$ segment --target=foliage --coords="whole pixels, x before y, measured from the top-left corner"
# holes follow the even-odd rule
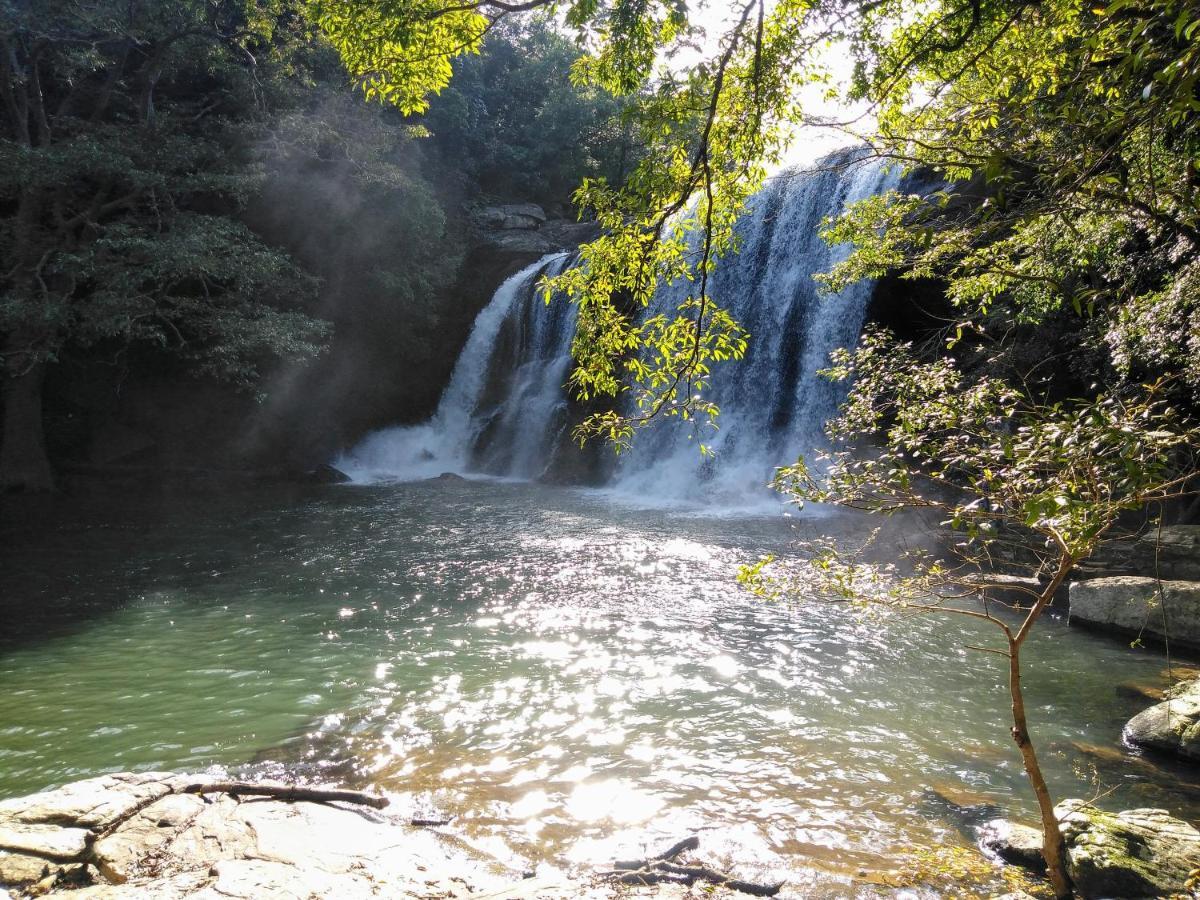
[[[1181,387],[1200,386],[1191,358],[1170,350],[1193,342],[1200,326],[1189,286],[1200,241],[1200,199],[1195,192],[1197,144],[1195,88],[1200,71],[1200,7],[1187,2],[1085,4],[1060,0],[1047,4],[973,2],[961,7],[937,3],[898,30],[885,32],[880,25],[894,19],[886,4],[872,9],[859,26],[857,92],[879,106],[878,131],[869,137],[880,153],[910,165],[930,167],[947,178],[946,190],[932,197],[893,195],[872,199],[826,227],[828,239],[854,241],[858,250],[827,279],[832,288],[900,267],[908,278],[942,276],[965,321],[984,321],[994,330],[1011,322],[1039,322],[1063,308],[1089,320],[1096,347],[1108,347],[1117,372],[1133,380],[1178,373]]]
[[[545,19],[502,21],[490,31],[478,55],[458,59],[452,84],[431,102],[428,112],[419,121],[430,133],[428,160],[455,174],[462,172],[477,192],[501,198],[518,198],[551,205],[566,202],[582,179],[601,177],[618,184],[635,161],[636,152],[629,129],[621,114],[623,103],[603,88],[573,83],[569,75],[581,52]]]
[[[776,485],[789,497],[878,514],[932,513],[949,535],[940,551],[910,551],[900,567],[872,563],[858,550],[825,542],[808,550],[801,564],[778,566],[769,558],[740,572],[741,583],[762,596],[797,592],[899,611],[939,612],[982,620],[999,629],[1002,645],[972,648],[1006,659],[1013,714],[1012,732],[1038,800],[1043,826],[1043,850],[1056,896],[1070,896],[1062,838],[1028,728],[1021,684],[1020,653],[1025,640],[1075,565],[1090,556],[1127,513],[1183,496],[1200,471],[1200,432],[1169,402],[1163,382],[1127,388],[1118,393],[1069,401],[1049,401],[1028,388],[988,376],[967,377],[949,357],[923,362],[910,347],[881,332],[868,332],[858,350],[837,352],[829,377],[853,381],[848,398],[828,430],[834,445],[811,465],[805,460],[779,470]],[[996,575],[1026,575],[1026,580],[997,582]]]
[[[478,51],[490,22],[469,3],[454,8],[436,0],[408,0],[399,3],[347,2],[340,0],[308,0],[309,14],[340,54],[347,68],[361,86],[366,96],[393,104],[406,113],[419,113],[428,108],[428,97],[441,91],[449,83],[452,73],[451,60],[459,54]]]
[[[416,129],[321,80],[308,90],[306,106],[280,115],[258,151],[265,172],[260,193],[248,206],[254,227],[286,247],[301,266],[322,278],[318,310],[337,325],[334,352],[344,349],[348,356],[366,355],[382,366],[396,358],[418,368],[432,361],[440,348],[436,339],[441,303],[461,261],[461,250],[433,185],[421,170]]]
[[[783,0],[770,8],[761,0],[738,6],[733,24],[712,53],[685,67],[659,65],[664,53],[688,47],[697,35],[682,5],[669,2],[579,0],[561,7],[564,20],[588,52],[575,63],[575,81],[625,97],[634,140],[645,154],[620,185],[604,177],[586,178],[575,195],[578,206],[601,223],[604,234],[583,248],[582,262],[546,285],[547,297],[559,291],[579,306],[572,385],[580,399],[631,392],[635,414],[604,413],[585,421],[578,435],[602,434],[622,443],[638,426],[660,417],[712,416],[716,408],[701,398],[714,364],[743,355],[746,335],[709,293],[709,277],[718,257],[736,249],[733,224],[786,141],[788,123],[795,117],[794,92],[800,84],[821,78],[821,69],[809,63],[807,50],[824,40],[803,31],[813,5],[807,0]],[[462,8],[408,3],[385,37],[413,63],[431,51],[450,57],[476,48],[446,38],[437,22]],[[640,317],[657,285],[681,279],[694,285],[671,315]],[[467,6],[493,23],[511,11],[549,5],[537,0],[522,4],[488,0]],[[339,48],[353,43],[352,69],[365,36],[342,21],[321,20]],[[362,0],[340,6],[347,18],[375,16],[376,4]],[[442,86],[413,81],[413,90],[437,90]],[[402,108],[413,108],[407,95],[399,101]]]
[[[958,549],[977,548],[968,558],[978,568],[995,569],[990,550],[996,541],[1010,541],[1016,531],[1032,535],[1031,553],[1044,559],[1063,553],[1077,560],[1089,556],[1124,511],[1138,509],[1180,488],[1195,465],[1200,435],[1165,398],[1165,384],[1156,383],[1117,394],[1072,401],[1049,402],[995,377],[967,378],[951,358],[920,362],[910,345],[897,342],[883,332],[869,331],[855,351],[838,350],[829,377],[853,383],[845,405],[827,431],[842,448],[819,455],[819,473],[802,462],[779,471],[778,481],[786,492],[809,499],[884,513],[903,508],[936,509],[967,542]],[[878,441],[878,452],[864,455],[850,448],[866,437]]]
[[[4,277],[0,319],[6,372],[15,376],[55,357],[63,344],[145,340],[177,351],[207,372],[246,381],[263,355],[315,354],[326,327],[299,310],[315,285],[288,260],[229,218],[258,186],[261,178],[249,151],[264,79],[282,73],[291,36],[281,26],[283,7],[250,2],[96,3],[85,6],[53,0],[5,5],[0,89],[6,114],[0,144],[0,228]]]

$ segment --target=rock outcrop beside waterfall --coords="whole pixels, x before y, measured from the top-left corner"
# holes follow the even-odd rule
[[[1070,590],[1070,620],[1072,624],[1081,624],[1113,631],[1135,638],[1152,638],[1179,646],[1200,648],[1200,582],[1180,581],[1160,581],[1154,578],[1139,576],[1115,576],[1072,583]]]

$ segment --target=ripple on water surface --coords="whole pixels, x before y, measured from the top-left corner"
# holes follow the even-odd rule
[[[992,658],[962,648],[982,637],[959,621],[863,619],[840,606],[777,606],[747,598],[733,582],[737,565],[781,549],[797,534],[848,526],[835,520],[718,519],[631,510],[586,493],[510,484],[450,482],[371,488],[328,488],[296,496],[252,495],[142,508],[129,503],[119,523],[97,512],[94,527],[42,532],[7,550],[0,578],[8,636],[0,646],[0,797],[105,771],[283,762],[319,777],[378,784],[412,806],[452,814],[464,835],[490,849],[529,860],[593,861],[641,851],[698,829],[717,860],[746,861],[836,893],[851,878],[894,869],[913,847],[969,845],[966,823],[939,794],[1029,813],[1019,762],[1007,743],[1005,683]],[[1138,770],[1104,768],[1130,710],[1113,697],[1116,681],[1157,678],[1163,660],[1049,621],[1027,649],[1031,713],[1057,795],[1091,796],[1097,759],[1109,801],[1195,812],[1193,789]]]

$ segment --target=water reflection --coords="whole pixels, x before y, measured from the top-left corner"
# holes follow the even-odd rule
[[[1007,741],[1004,680],[991,659],[961,648],[978,636],[960,621],[863,619],[842,608],[777,606],[747,599],[732,581],[737,563],[785,548],[796,530],[778,519],[718,520],[629,511],[585,494],[520,485],[450,483],[324,492],[307,503],[232,509],[218,504],[165,523],[136,553],[114,562],[104,543],[74,536],[75,604],[127,592],[128,603],[72,633],[7,649],[0,661],[0,796],[109,769],[281,763],[315,777],[373,783],[395,794],[398,808],[452,815],[463,837],[521,860],[590,862],[643,853],[697,830],[716,862],[834,893],[862,880],[884,880],[914,846],[967,846],[971,836],[952,797],[970,796],[973,807],[1029,813],[1019,761]],[[1157,678],[1162,659],[1050,623],[1028,645],[1030,708],[1054,789],[1060,797],[1092,794],[1090,762],[1121,754],[1119,728],[1132,709],[1113,697],[1116,681]],[[1100,773],[1111,804],[1158,805],[1194,815],[1197,800],[1158,770],[1108,766]],[[0,570],[3,594],[51,604],[69,597],[62,587],[13,567]],[[800,527],[829,529],[837,522],[800,522]]]

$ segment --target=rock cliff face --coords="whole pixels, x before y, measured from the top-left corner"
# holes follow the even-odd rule
[[[1098,554],[1081,566],[1082,579],[1070,585],[1070,622],[1183,648],[1200,650],[1200,525],[1175,525],[1158,530],[1153,529],[1135,539],[1111,542],[1103,546]]]

